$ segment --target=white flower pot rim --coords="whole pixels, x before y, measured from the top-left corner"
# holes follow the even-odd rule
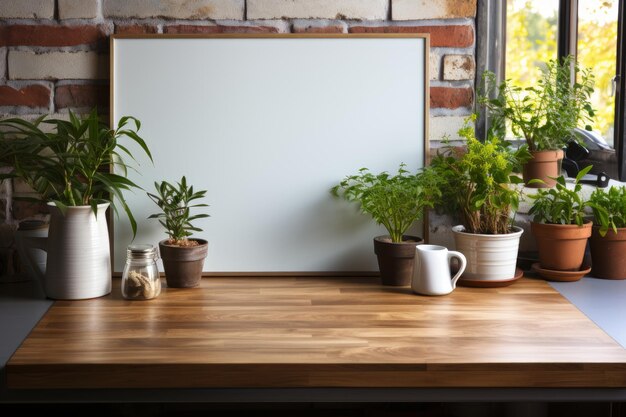
[[[69,205],[65,207],[70,210],[78,210],[91,209],[91,206],[89,205],[69,206]],[[107,208],[110,204],[109,202],[105,202],[97,205],[97,209],[102,209]],[[47,202],[47,205],[51,207],[55,207],[56,208],[57,206],[55,202]]]
[[[523,233],[523,229],[518,226],[511,226],[511,230],[514,230],[514,232],[505,234],[481,234],[465,232],[465,227],[462,225],[457,225],[452,227],[452,231],[459,234],[475,236],[478,239],[484,239],[495,238],[493,239],[512,237],[517,235],[521,235]]]

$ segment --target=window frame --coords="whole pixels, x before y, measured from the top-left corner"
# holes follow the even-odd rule
[[[477,69],[475,83],[476,87],[480,86],[483,73],[486,69],[495,73],[497,82],[501,82],[505,76],[506,30],[506,1],[498,0],[478,0],[476,22],[477,39],[476,50]],[[618,180],[626,182],[626,78],[625,74],[626,70],[626,7],[623,1],[618,1],[618,33],[616,57],[616,79],[615,98],[614,139],[615,161],[617,166]],[[559,6],[557,36],[557,55],[559,59],[569,55],[577,56],[578,18],[578,0],[559,0]],[[477,137],[484,139],[490,123],[488,115],[480,114],[476,124]]]
[[[615,136],[614,147],[616,152],[619,180],[626,181],[626,76],[624,76],[626,69],[626,29],[626,7],[623,1],[618,1],[618,28],[616,78],[615,99],[615,109],[614,128]]]

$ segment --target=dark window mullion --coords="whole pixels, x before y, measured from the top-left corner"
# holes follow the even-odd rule
[[[626,7],[621,0],[618,5],[618,29],[616,73],[617,74],[615,96],[615,113],[614,130],[615,134],[614,145],[617,154],[618,172],[620,181],[626,181],[626,83],[626,78],[625,74],[626,66]]]
[[[578,19],[578,0],[560,0],[559,3],[558,29],[557,56],[560,59],[569,55],[577,56]]]

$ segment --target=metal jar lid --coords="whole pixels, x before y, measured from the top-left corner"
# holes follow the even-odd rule
[[[134,244],[127,247],[127,257],[130,259],[156,259],[157,255],[156,248],[151,244]]]

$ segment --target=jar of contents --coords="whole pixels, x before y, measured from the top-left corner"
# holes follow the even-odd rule
[[[154,298],[160,294],[161,288],[161,283],[158,268],[156,262],[158,258],[155,247],[149,244],[131,245],[127,247],[127,257],[125,266],[122,277],[121,289],[123,297],[127,299],[138,300],[146,300]]]

